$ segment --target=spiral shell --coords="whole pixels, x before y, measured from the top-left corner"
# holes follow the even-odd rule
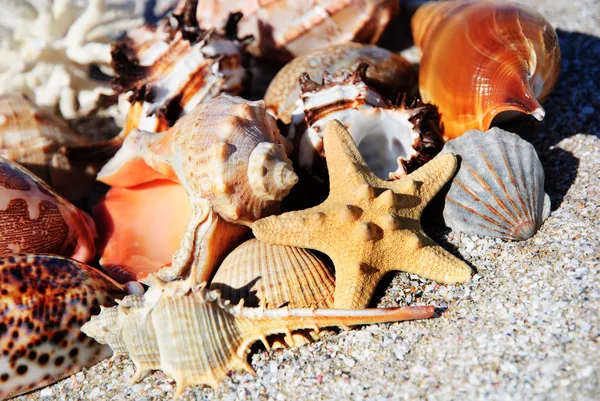
[[[194,289],[184,295],[171,295],[168,286],[152,285],[144,296],[126,296],[118,307],[103,310],[99,316],[92,318],[81,330],[101,343],[108,343],[116,354],[129,354],[137,369],[134,380],[138,380],[146,371],[159,369],[174,379],[177,384],[176,397],[188,386],[203,384],[215,387],[226,377],[231,370],[242,369],[254,374],[253,368],[246,362],[246,355],[253,342],[262,341],[268,349],[266,336],[279,333],[290,334],[293,330],[308,329],[318,331],[321,327],[342,326],[427,318],[432,316],[435,309],[431,306],[360,310],[302,309],[290,309],[286,308],[269,310],[244,307],[240,304],[234,307],[221,300],[218,291],[207,292],[203,289]]]
[[[543,16],[531,8],[519,4],[497,0],[480,1],[440,2],[429,3],[418,9],[412,20],[414,43],[422,49],[419,78],[419,85],[423,101],[436,105],[439,109],[446,139],[456,138],[469,129],[487,130],[495,117],[504,112],[520,112],[533,115],[538,120],[543,119],[545,113],[539,102],[547,97],[557,80],[560,68],[560,50],[555,30]]]
[[[93,221],[84,213],[55,193],[42,181],[24,168],[13,162],[0,158],[0,255],[20,253],[52,253],[70,257],[84,263],[90,261],[95,255],[94,239],[96,234]]]
[[[123,288],[93,268],[83,264],[56,256],[22,255],[0,257],[0,277],[2,281],[2,296],[0,300],[0,346],[2,353],[0,360],[0,398],[4,399],[45,386],[73,374],[110,356],[110,349],[87,337],[79,329],[92,315],[99,314],[101,306],[113,306],[115,297],[124,296]]]
[[[316,82],[322,82],[325,73],[332,75],[339,75],[344,72],[351,73],[363,62],[369,65],[366,75],[366,83],[381,92],[396,97],[400,93],[411,93],[417,83],[416,69],[403,57],[376,46],[356,43],[347,43],[316,50],[298,57],[285,65],[271,82],[265,94],[264,99],[269,111],[280,120],[287,124],[291,123],[291,115],[296,107],[301,94],[299,79],[303,73],[307,74]]]
[[[469,131],[459,138],[447,142],[442,153],[451,152],[461,157],[460,169],[451,184],[450,189],[446,196],[443,215],[446,225],[455,230],[469,234],[484,235],[510,240],[525,240],[533,236],[550,213],[550,199],[544,192],[544,171],[534,148],[531,144],[516,135],[497,128],[493,128],[486,132],[475,130]]]

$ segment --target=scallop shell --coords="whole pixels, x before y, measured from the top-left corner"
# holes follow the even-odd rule
[[[454,230],[470,234],[483,235],[510,240],[526,240],[535,234],[550,213],[550,199],[544,192],[544,171],[533,146],[518,136],[495,127],[486,132],[471,130],[459,138],[447,142],[442,153],[451,152],[461,157],[460,169],[451,184],[450,189],[446,196],[443,215],[446,225]]]
[[[255,341],[261,341],[268,347],[266,336],[279,333],[288,334],[297,329],[311,329],[318,331],[321,327],[354,325],[427,318],[432,316],[435,309],[431,306],[405,307],[401,308],[356,310],[306,309],[283,309],[266,310],[262,308],[247,308],[240,304],[234,307],[221,300],[218,291],[207,292],[203,289],[192,290],[184,295],[172,295],[165,290],[170,288],[157,284],[151,286],[144,296],[128,296],[116,307],[104,309],[98,317],[94,317],[81,329],[101,343],[108,343],[116,354],[129,354],[137,369],[134,380],[139,380],[146,371],[159,369],[174,379],[177,384],[176,396],[180,395],[188,386],[203,384],[215,387],[233,370],[240,369],[254,373],[246,359],[249,348]]]
[[[367,64],[360,64],[352,74],[344,73],[334,77],[326,76],[322,85],[314,83],[306,73],[300,77],[301,95],[301,105],[294,111],[288,137],[296,143],[298,165],[309,170],[320,156],[324,156],[322,135],[327,121],[338,120],[347,128],[357,145],[361,154],[371,169],[378,177],[386,179],[396,179],[414,170],[436,155],[443,145],[435,129],[438,116],[435,108],[430,105],[420,104],[413,108],[408,107],[403,103],[397,107],[364,82]]]
[[[95,249],[94,240],[96,233],[93,221],[84,213],[54,192],[44,183],[30,172],[17,164],[4,159],[0,158],[0,255],[19,253],[52,253],[70,257],[84,263],[90,261],[95,255]]]
[[[110,355],[110,349],[87,337],[79,329],[92,315],[99,314],[101,306],[113,306],[115,297],[124,296],[123,288],[93,268],[83,264],[56,256],[42,255],[16,255],[0,257],[0,276],[2,280],[2,295],[0,299],[0,346],[2,353],[0,360],[0,398],[4,399],[45,386],[95,364]]]
[[[360,63],[365,63],[370,66],[366,74],[366,83],[379,91],[395,97],[400,93],[412,93],[417,83],[417,75],[415,67],[401,56],[376,46],[356,43],[347,43],[317,50],[296,58],[287,64],[271,82],[265,94],[264,99],[269,111],[279,119],[288,125],[291,121],[291,114],[296,109],[301,93],[299,79],[303,73],[307,73],[316,83],[322,81],[326,72],[332,75],[338,75],[344,72],[350,73],[356,69]]]
[[[520,112],[532,115],[540,121],[546,114],[537,99],[542,101],[547,97],[557,80],[560,68],[560,50],[556,32],[547,20],[534,9],[515,3],[497,0],[481,1],[437,2],[427,4],[418,9],[412,20],[412,26],[415,43],[422,51],[419,80],[421,94],[423,101],[434,104],[439,108],[446,138],[456,138],[469,129],[487,130],[495,117],[504,112]]]
[[[187,9],[183,13],[166,16],[158,26],[143,26],[129,32],[124,40],[114,45],[111,53],[116,76],[112,83],[116,91],[121,94],[119,101],[121,110],[128,110],[125,125],[121,136],[126,136],[133,128],[153,132],[161,132],[167,130],[183,115],[191,111],[194,107],[223,93],[239,94],[247,72],[242,64],[242,53],[247,41],[238,40],[236,25],[241,15],[232,15],[226,25],[223,34],[212,29],[206,30],[200,28],[194,17],[186,15]]]
[[[216,27],[221,25],[230,12],[240,12],[244,15],[240,22],[240,35],[244,36],[251,35],[256,39],[248,48],[255,56],[264,57],[285,62],[314,50],[348,42],[376,43],[388,24],[399,11],[399,3],[395,0],[315,0],[308,2],[304,0],[275,0],[267,1],[245,0],[224,0],[208,3],[199,1],[181,0],[178,7],[182,8],[186,5],[196,5],[196,17],[202,26]]]

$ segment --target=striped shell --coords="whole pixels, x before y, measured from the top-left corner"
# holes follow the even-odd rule
[[[156,132],[165,131],[175,123],[179,117],[191,111],[194,107],[223,93],[239,94],[247,71],[242,65],[242,52],[246,44],[237,39],[237,25],[240,15],[232,15],[226,25],[224,34],[213,29],[205,30],[201,28],[193,17],[186,14],[189,9],[180,14],[170,15],[164,18],[158,26],[143,26],[129,32],[125,39],[112,47],[112,60],[116,75],[112,85],[121,95],[119,99],[120,109],[128,110],[125,125],[120,136],[125,136],[134,129]]]
[[[322,82],[325,73],[337,76],[343,72],[352,73],[361,62],[369,65],[366,75],[366,83],[381,92],[389,95],[394,98],[400,93],[412,92],[417,83],[416,69],[406,60],[401,56],[376,46],[356,43],[346,43],[317,50],[294,59],[283,67],[271,82],[264,97],[265,102],[269,110],[280,120],[287,124],[291,123],[291,115],[300,99],[301,91],[299,79],[303,73],[307,73],[315,82]]]
[[[352,74],[344,73],[334,77],[325,76],[323,84],[314,83],[306,73],[300,77],[301,97],[300,105],[292,115],[292,123],[288,135],[295,143],[297,150],[297,159],[300,167],[311,169],[319,160],[319,156],[325,156],[323,148],[323,134],[326,123],[333,120],[338,120],[348,129],[370,169],[380,178],[389,179],[396,179],[414,170],[435,156],[443,145],[437,133],[437,111],[432,105],[420,104],[413,108],[408,107],[403,103],[397,107],[364,82],[367,64],[360,64]]]
[[[445,137],[451,139],[459,136],[469,129],[487,130],[495,117],[504,112],[520,112],[533,115],[538,120],[543,119],[545,113],[538,100],[542,101],[548,96],[558,77],[560,68],[560,50],[556,32],[547,20],[533,8],[503,0],[491,0],[479,1],[469,0],[457,2],[432,2],[418,9],[412,20],[412,27],[415,44],[421,48],[422,53],[419,81],[420,90],[423,101],[436,105],[442,117]]]
[[[85,263],[91,260],[95,255],[94,239],[96,234],[94,223],[86,214],[52,191],[48,186],[26,169],[13,162],[0,158],[0,255],[20,253],[52,253],[70,257]]]
[[[388,309],[347,310],[323,309],[292,309],[284,308],[271,310],[244,307],[240,304],[234,307],[221,300],[218,291],[207,292],[203,289],[192,290],[184,295],[173,295],[166,291],[170,287],[157,284],[151,286],[144,296],[128,296],[116,307],[104,309],[98,317],[94,317],[81,329],[99,342],[109,344],[116,354],[128,354],[136,366],[137,371],[134,379],[138,380],[146,371],[159,369],[174,379],[177,384],[176,396],[182,393],[186,387],[202,384],[214,387],[227,378],[230,371],[241,369],[254,373],[247,361],[247,352],[254,342],[261,341],[268,347],[266,336],[281,333],[288,334],[295,330],[310,329],[317,331],[322,327],[342,326],[427,318],[432,316],[435,309],[431,306],[408,307]]]
[[[3,281],[0,300],[0,346],[2,353],[0,360],[0,400],[45,386],[90,366],[110,356],[110,349],[87,337],[79,329],[91,316],[99,313],[101,306],[114,306],[114,298],[124,296],[123,289],[104,275],[89,266],[56,256],[22,255],[0,257],[0,277]]]
[[[366,43],[376,43],[388,24],[399,11],[399,3],[395,0],[271,0],[267,1],[245,0],[225,0],[205,2],[201,1],[182,0],[179,4],[198,4],[196,16],[202,26],[219,27],[230,12],[240,12],[244,15],[240,23],[240,36],[252,35],[255,39],[248,48],[255,55],[285,62],[314,50],[352,41]]]
[[[239,246],[227,256],[217,271],[209,288],[221,291],[222,298],[235,304],[244,299],[244,306],[253,307],[263,306],[269,308],[277,308],[285,306],[292,308],[332,308],[335,278],[328,267],[322,260],[309,250],[293,247],[272,245],[266,244],[255,239],[251,239]]]
[[[469,131],[459,138],[447,142],[442,153],[450,152],[460,156],[461,160],[459,171],[453,180],[445,200],[445,205],[443,214],[446,225],[454,230],[470,234],[483,235],[510,240],[525,240],[533,236],[550,213],[550,199],[544,192],[544,171],[534,148],[531,144],[516,135],[497,128],[493,128],[486,132],[475,130]]]

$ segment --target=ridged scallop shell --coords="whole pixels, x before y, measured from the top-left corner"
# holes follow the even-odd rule
[[[517,135],[495,128],[485,132],[474,130],[469,131],[459,138],[447,142],[442,153],[450,152],[460,156],[461,160],[459,170],[452,182],[446,197],[443,215],[446,225],[454,230],[470,234],[483,235],[510,240],[525,240],[533,236],[550,213],[550,199],[544,192],[544,172],[534,147]]]
[[[294,141],[297,152],[296,156],[300,167],[310,169],[320,156],[324,156],[322,135],[327,121],[338,120],[348,129],[369,167],[378,177],[386,179],[396,179],[414,170],[437,154],[443,145],[436,129],[438,116],[435,107],[421,103],[412,109],[403,103],[397,107],[364,82],[367,64],[360,64],[352,74],[345,73],[332,77],[326,75],[323,84],[314,83],[306,73],[300,77],[301,103],[292,115],[292,124],[289,131],[289,138]]]
[[[347,310],[323,309],[282,309],[246,308],[240,304],[234,307],[221,300],[218,291],[207,292],[203,289],[193,290],[184,295],[172,295],[164,289],[170,289],[159,284],[151,286],[144,296],[128,296],[116,307],[104,309],[98,317],[94,317],[81,329],[99,342],[109,344],[116,354],[129,354],[136,367],[135,381],[148,371],[159,369],[177,382],[176,396],[182,393],[186,387],[202,384],[215,387],[228,376],[229,371],[240,369],[254,373],[246,359],[249,348],[255,341],[262,341],[268,349],[266,336],[281,333],[288,334],[295,330],[310,329],[317,331],[322,327],[343,326],[426,318],[431,317],[434,311],[432,306],[408,307],[388,309]]]
[[[98,314],[102,306],[113,306],[115,297],[124,296],[123,288],[98,271],[89,266],[56,256],[22,255],[0,257],[0,277],[2,281],[2,295],[0,299],[0,346],[2,353],[0,360],[0,398],[4,399],[45,386],[97,363],[110,356],[110,349],[88,337],[80,331],[81,326],[93,315]]]
[[[346,42],[376,43],[388,24],[399,11],[399,3],[395,0],[273,0],[267,1],[245,0],[225,0],[209,2],[182,0],[177,7],[181,7],[185,4],[198,4],[196,16],[202,26],[219,27],[231,12],[240,12],[244,15],[240,22],[240,36],[252,35],[255,39],[248,49],[256,56],[279,60],[285,62],[314,50]]]
[[[357,43],[347,43],[316,50],[296,58],[284,66],[271,82],[265,94],[264,99],[269,110],[280,120],[287,124],[291,123],[291,114],[296,109],[301,93],[299,79],[303,73],[307,74],[316,82],[322,82],[324,73],[332,75],[339,75],[344,72],[350,73],[354,71],[361,62],[369,65],[366,75],[366,83],[380,92],[396,97],[399,93],[411,93],[418,82],[416,70],[406,59],[399,55],[373,45],[365,45]]]
[[[143,26],[129,32],[124,40],[114,45],[111,54],[116,76],[111,83],[117,92],[122,94],[119,99],[120,109],[128,110],[125,125],[121,135],[125,137],[133,128],[153,132],[161,132],[167,130],[183,115],[191,111],[194,107],[223,93],[239,94],[247,71],[242,64],[242,52],[247,43],[238,39],[236,24],[241,16],[232,14],[222,33],[212,29],[204,30],[198,24],[188,8],[181,12],[165,17],[158,26]]]
[[[412,26],[415,43],[422,51],[419,81],[421,95],[424,102],[432,103],[439,108],[446,138],[456,138],[469,129],[487,130],[495,117],[504,112],[520,112],[533,115],[538,120],[543,119],[545,112],[536,98],[542,101],[548,96],[558,77],[560,68],[560,49],[555,30],[545,18],[535,10],[521,4],[497,0],[482,1],[436,2],[425,5],[418,9],[412,20]]]
[[[91,218],[51,190],[45,183],[21,166],[0,157],[0,255],[20,253],[52,253],[70,257],[84,263],[90,261],[95,255],[94,239],[96,234],[94,224]]]
[[[212,280],[210,288],[219,290],[223,299],[229,300],[235,305],[242,299],[247,307],[254,307],[263,306],[269,308],[277,308],[285,306],[292,308],[332,308],[335,279],[328,266],[317,256],[309,250],[294,247],[273,245],[266,244],[254,238],[245,242],[230,253],[223,261]]]

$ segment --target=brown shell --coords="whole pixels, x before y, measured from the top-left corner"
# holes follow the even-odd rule
[[[113,306],[115,297],[124,296],[123,288],[90,266],[56,256],[42,255],[21,255],[0,257],[0,277],[2,281],[2,295],[0,299],[0,346],[2,353],[0,360],[0,398],[3,399],[42,387],[73,374],[110,356],[110,349],[89,338],[79,330],[91,316],[99,313],[101,306]]]
[[[334,75],[354,71],[362,62],[369,65],[366,75],[366,82],[379,91],[395,99],[400,94],[412,93],[417,83],[417,72],[413,65],[401,56],[375,46],[356,43],[347,43],[316,50],[294,59],[283,68],[271,82],[264,97],[265,103],[270,111],[279,119],[288,125],[291,121],[291,115],[296,107],[301,94],[299,79],[303,73],[308,74],[314,82],[322,82],[325,72]]]
[[[459,136],[470,129],[487,130],[495,117],[503,112],[514,111],[529,114],[540,120],[544,117],[544,111],[537,100],[542,101],[547,97],[557,80],[560,68],[560,50],[556,32],[547,20],[534,9],[515,3],[497,0],[482,1],[436,2],[427,4],[418,9],[412,20],[412,26],[415,43],[422,51],[419,80],[420,91],[423,101],[436,105],[439,109],[446,138],[451,139]]]
[[[95,226],[91,218],[54,192],[43,182],[26,169],[13,162],[0,158],[0,255],[20,253],[52,253],[70,257],[85,263],[91,260],[95,255],[94,239],[96,234]]]

